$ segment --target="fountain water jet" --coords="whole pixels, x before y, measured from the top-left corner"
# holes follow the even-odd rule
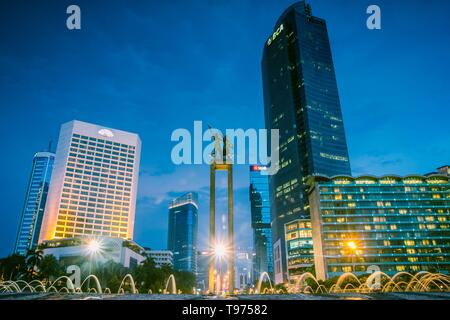
[[[61,280],[66,280],[66,286],[70,291],[75,292],[75,288],[70,278],[66,276],[60,276],[62,277],[58,277],[56,280],[51,283],[48,283],[51,285],[50,288],[47,289],[47,291],[49,291],[51,287],[52,287]]]
[[[308,286],[307,282],[307,279],[312,279],[316,284],[319,288],[320,285],[315,277],[312,273],[308,272],[304,273],[297,279],[297,280],[294,287],[294,292],[300,292],[305,291]]]
[[[129,279],[131,287],[132,292],[130,293],[134,294],[138,293],[136,289],[135,283],[133,278],[131,274],[126,274],[121,283],[118,290],[118,294],[121,294],[121,288],[122,290],[122,294],[126,293],[125,292],[123,288],[123,287],[125,284],[126,279]]]
[[[275,290],[267,273],[262,273],[259,279],[258,284],[256,289],[250,289],[249,293],[265,294],[298,293],[318,294],[355,292],[360,293],[383,292],[416,292],[445,291],[450,292],[450,276],[439,273],[431,273],[427,271],[421,271],[414,275],[407,272],[399,272],[391,277],[385,273],[377,271],[368,276],[366,280],[362,282],[352,273],[343,273],[332,286],[329,290],[322,284],[310,273],[301,274],[295,283],[284,289]],[[46,283],[39,280],[32,280],[30,283],[20,279],[16,281],[11,280],[0,282],[0,293],[8,293],[37,292],[82,293],[82,287],[89,279],[94,278],[96,285],[92,288],[87,288],[86,292],[94,292],[98,294],[102,294],[102,289],[97,277],[94,275],[89,275],[83,282],[80,287],[75,288],[70,278],[66,276],[62,276],[51,282]],[[139,292],[131,275],[127,274],[123,279],[118,290],[118,294],[126,294],[125,288],[129,284],[131,287],[131,293],[138,294]],[[164,293],[177,294],[176,282],[174,275],[170,275],[166,282]],[[383,283],[376,287],[372,285],[377,276],[383,279]],[[264,280],[269,281],[269,286],[261,292],[262,283]],[[105,288],[104,293],[111,294],[110,288]],[[310,282],[310,286],[306,281],[311,279],[317,286]],[[346,280],[354,280],[351,282],[346,282]],[[147,293],[152,294],[151,289]]]
[[[85,282],[92,278],[95,282],[97,288],[96,289],[96,293],[102,293],[102,289],[98,278],[95,275],[91,274],[89,276],[85,278],[85,280],[81,283],[80,287],[80,291],[83,286]],[[87,291],[90,292],[91,287],[90,289],[88,286]]]
[[[37,285],[33,286],[33,287],[35,291],[36,292],[37,292],[37,288],[40,288],[44,291],[42,292],[46,292],[46,290],[45,286],[42,281],[38,280],[34,280],[29,283],[30,287],[33,283],[37,283]]]
[[[173,274],[171,274],[166,282],[166,285],[164,290],[164,294],[167,294],[168,291],[167,290],[169,285],[169,281],[171,283],[171,287],[172,289],[170,293],[173,294],[177,294],[177,291],[175,278]]]
[[[360,286],[361,284],[361,283],[359,279],[358,279],[356,275],[350,272],[349,272],[342,274],[338,279],[335,285],[332,286],[332,289],[334,286],[334,290],[332,291],[331,288],[329,292],[340,292],[342,291],[341,286],[341,285],[347,278],[351,279],[355,279],[358,283]]]
[[[272,283],[270,277],[268,273],[264,271],[265,272],[262,272],[259,278],[256,291],[255,292],[255,293],[260,294],[261,292],[261,286],[264,279],[265,278],[267,278],[269,282],[270,289],[273,289]]]

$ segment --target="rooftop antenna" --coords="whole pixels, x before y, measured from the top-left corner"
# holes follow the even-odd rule
[[[312,14],[312,12],[311,5],[305,2],[304,4],[305,12],[307,16],[307,17],[311,18]]]
[[[51,151],[52,147],[52,139],[50,139],[49,142],[47,151],[49,152],[53,152]]]

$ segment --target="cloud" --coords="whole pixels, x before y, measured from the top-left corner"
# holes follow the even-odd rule
[[[378,175],[393,174],[404,175],[412,173],[411,170],[415,168],[413,161],[408,157],[402,154],[394,153],[388,153],[386,154],[370,155],[366,154],[353,158],[352,163],[352,169],[353,175],[358,175],[367,174]]]
[[[209,206],[210,196],[209,192],[210,182],[209,177],[210,171],[207,165],[175,166],[171,172],[161,172],[152,168],[141,171],[138,193],[138,201],[136,219],[136,232],[137,240],[151,243],[151,247],[165,247],[167,231],[167,223],[168,205],[170,201],[186,192],[194,191],[199,193],[199,204],[198,219],[199,225],[198,244],[199,248],[206,248],[208,243],[209,217]],[[235,166],[233,177],[234,214],[235,242],[238,247],[249,247],[251,243],[250,206],[248,196],[248,166]],[[220,216],[227,213],[227,181],[225,173],[217,173],[216,184],[216,227],[219,232],[221,226]]]
[[[202,192],[204,188],[209,186],[209,172],[208,168],[204,168],[204,170],[199,170],[198,166],[176,166],[173,171],[161,174],[153,172],[154,173],[143,172],[139,178],[139,186],[138,197],[151,200],[155,205],[159,205],[164,201],[168,201],[174,193],[182,193],[192,191]]]
[[[138,199],[144,199],[151,200],[154,204],[159,205],[164,201],[168,201],[178,194],[193,191],[203,194],[209,195],[210,179],[209,175],[210,173],[209,166],[205,165],[182,165],[175,166],[173,171],[161,173],[155,170],[148,170],[142,171],[139,178]],[[233,175],[233,184],[234,190],[248,188],[249,183],[247,166],[235,166],[235,171]],[[218,194],[227,189],[227,177],[220,173],[216,173],[216,189]]]

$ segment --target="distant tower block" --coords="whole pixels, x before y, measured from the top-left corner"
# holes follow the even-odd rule
[[[226,139],[226,138],[219,134],[214,135],[215,144],[215,148],[212,153],[213,159],[210,166],[210,235],[209,246],[212,253],[216,242],[215,231],[215,175],[216,171],[227,171],[228,177],[228,241],[226,244],[227,251],[228,279],[229,283],[228,288],[230,293],[234,291],[234,245],[233,222],[233,174],[231,158],[232,146]],[[215,260],[213,256],[209,263],[208,284],[209,282],[209,292],[215,292]],[[222,142],[222,147],[220,146],[220,142]]]

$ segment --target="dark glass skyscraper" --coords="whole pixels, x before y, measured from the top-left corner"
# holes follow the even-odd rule
[[[18,232],[14,252],[17,254],[25,255],[28,250],[34,249],[37,245],[41,227],[49,187],[55,156],[55,154],[50,152],[39,152],[34,155],[31,174],[27,189]]]
[[[169,217],[168,240],[168,250],[173,251],[173,265],[175,270],[197,273],[197,242],[198,220],[198,197],[197,193],[188,193],[172,201],[169,207]]]
[[[279,283],[287,279],[286,252],[284,234],[284,224],[294,220],[309,218],[309,207],[305,183],[306,176],[316,174],[332,176],[339,174],[351,174],[345,135],[332,57],[326,24],[323,19],[312,16],[311,7],[302,0],[288,7],[275,24],[273,33],[265,43],[262,61],[262,70],[266,128],[271,129],[279,129],[280,138],[279,145],[279,163],[280,169],[276,175],[271,176],[270,181],[272,224],[272,231],[275,261],[275,282]]]
[[[272,240],[272,235],[270,221],[271,217],[270,210],[269,181],[267,175],[262,175],[260,171],[268,169],[264,166],[252,165],[250,168],[250,191],[251,221],[253,232],[253,277],[254,281],[257,281],[261,273],[265,271],[273,278]]]

